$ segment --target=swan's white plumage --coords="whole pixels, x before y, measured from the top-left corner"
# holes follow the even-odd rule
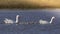
[[[54,19],[56,18],[53,16],[50,21],[49,23],[52,23],[53,22],[53,18]]]
[[[9,24],[18,23],[18,21],[19,15],[16,16],[16,21],[10,20],[12,19],[5,18],[4,22],[5,24]]]
[[[14,22],[18,23],[18,21],[19,15],[16,16],[16,21]]]
[[[51,24],[53,20],[55,17],[53,16],[50,21],[51,22],[49,22],[45,20],[39,20],[39,23],[42,24]]]
[[[42,24],[48,24],[48,21],[42,20],[40,20],[39,23]]]
[[[14,23],[13,20],[5,18],[4,22],[6,23],[4,24],[13,24]]]

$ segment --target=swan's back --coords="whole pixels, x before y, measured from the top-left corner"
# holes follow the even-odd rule
[[[48,24],[50,22],[43,20],[39,20],[39,23],[42,24]]]
[[[4,22],[6,23],[4,24],[13,24],[14,23],[13,20],[5,18]]]

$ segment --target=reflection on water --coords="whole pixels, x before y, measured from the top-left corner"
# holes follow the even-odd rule
[[[59,34],[60,32],[59,33],[60,29],[60,20],[59,22],[60,18],[59,14],[60,12],[55,11],[55,12],[52,10],[11,10],[7,9],[3,9],[1,10],[0,11],[0,24],[1,22],[0,27],[0,33],[3,34]],[[20,25],[12,24],[10,25],[4,24],[3,19],[4,21],[4,17],[5,18],[11,19],[15,21],[16,15],[20,15],[19,19],[19,23],[38,23],[36,24],[18,24]],[[57,18],[53,20],[52,24],[43,25],[39,24],[39,20],[41,19],[45,20],[50,21],[50,20],[52,16],[55,16]],[[3,24],[2,25],[2,23],[3,23]]]

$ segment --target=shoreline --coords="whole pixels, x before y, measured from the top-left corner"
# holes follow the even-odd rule
[[[43,0],[0,0],[0,6],[1,10],[3,8],[8,8],[12,9],[16,8],[21,9],[19,8],[24,9],[39,9],[52,8],[60,8],[60,2],[59,4],[60,1],[59,0],[55,1],[57,0],[45,0],[47,1]]]

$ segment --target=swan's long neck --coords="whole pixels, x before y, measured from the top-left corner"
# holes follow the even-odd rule
[[[52,22],[55,17],[54,16],[50,19],[52,20],[48,23],[52,23]]]
[[[17,14],[16,19],[16,23],[18,23],[19,14],[18,16]]]

